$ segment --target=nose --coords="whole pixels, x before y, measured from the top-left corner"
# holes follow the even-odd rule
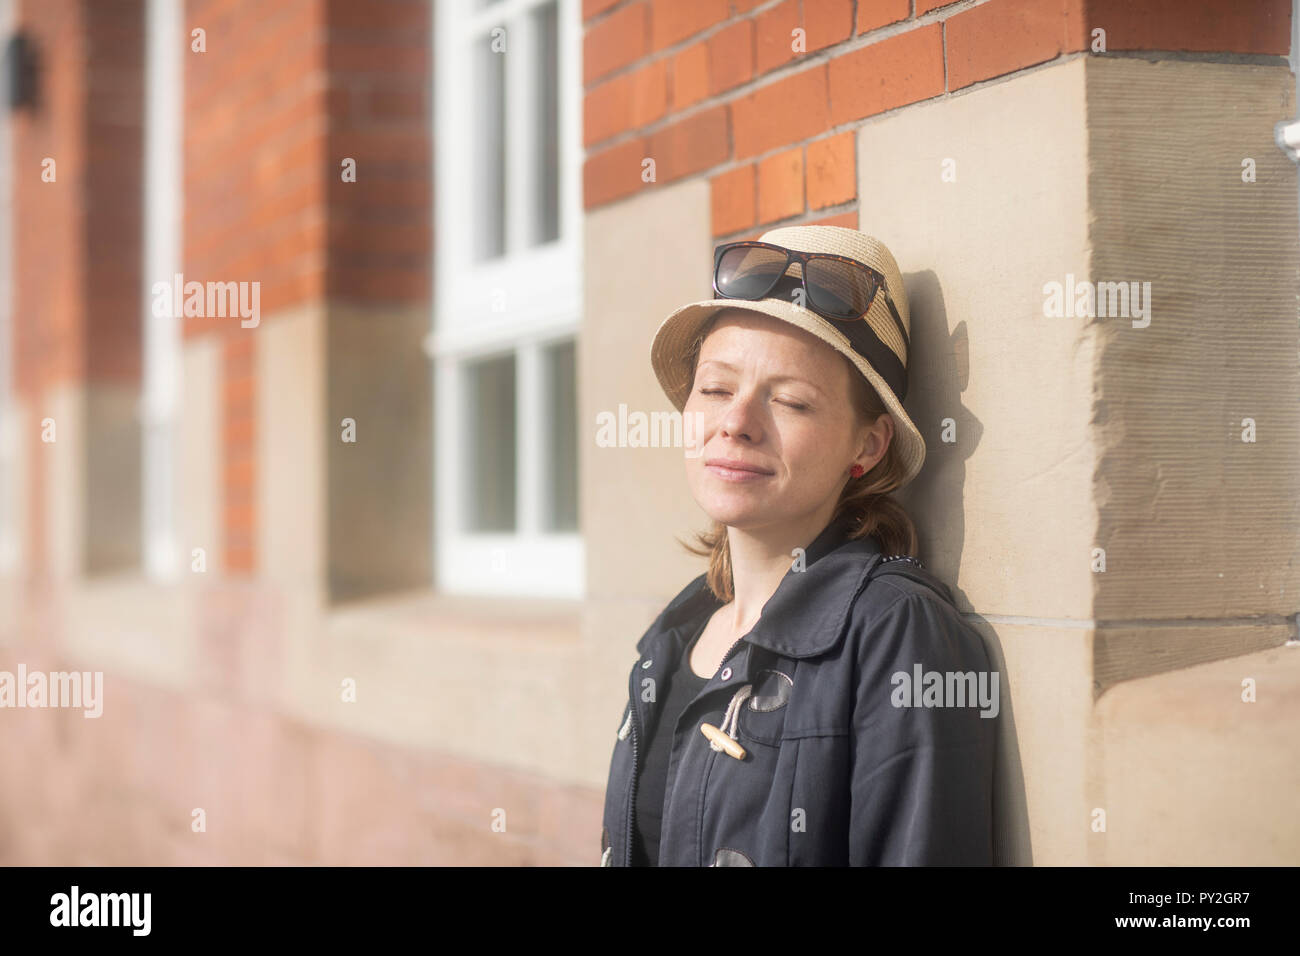
[[[752,442],[757,441],[761,435],[760,417],[757,410],[758,395],[756,389],[747,389],[738,387],[727,407],[719,425],[720,431],[728,437],[745,439]]]

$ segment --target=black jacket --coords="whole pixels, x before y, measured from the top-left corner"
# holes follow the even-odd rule
[[[732,647],[721,667],[676,721],[658,850],[660,866],[993,864],[993,765],[1001,689],[980,634],[960,616],[944,583],[907,560],[884,561],[875,536],[850,541],[841,520],[831,522],[806,550],[804,570],[789,570],[753,629]],[[635,646],[640,656],[629,676],[629,703],[620,715],[605,798],[601,843],[601,865],[630,865],[635,792],[647,726],[664,676],[673,673],[691,630],[721,605],[700,574],[667,605]],[[706,723],[725,732],[745,753],[740,759],[713,745],[700,726]]]

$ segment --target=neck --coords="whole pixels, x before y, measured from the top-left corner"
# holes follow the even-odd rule
[[[795,548],[805,549],[828,525],[834,510],[834,501],[820,510],[776,525],[767,525],[760,528],[743,529],[727,526],[733,581],[733,599],[729,606],[731,631],[737,637],[747,634],[760,617],[762,609],[775,592],[796,561]]]

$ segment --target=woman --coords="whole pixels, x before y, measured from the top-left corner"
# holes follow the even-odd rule
[[[652,346],[652,362],[664,391],[688,421],[687,480],[693,497],[714,522],[714,532],[698,536],[710,566],[671,601],[639,641],[610,768],[602,831],[602,865],[773,865],[992,864],[993,768],[998,685],[981,638],[956,611],[947,588],[919,565],[913,523],[887,493],[913,479],[924,461],[926,445],[900,403],[906,394],[910,317],[899,269],[884,244],[855,230],[822,225],[772,229],[756,242],[726,244],[714,251],[714,299],[685,306],[663,321]]]

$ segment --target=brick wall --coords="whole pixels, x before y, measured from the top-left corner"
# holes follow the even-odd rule
[[[329,44],[327,50],[329,114],[328,166],[328,294],[332,300],[376,304],[428,302],[431,291],[432,224],[431,111],[431,4],[410,0],[360,4],[345,0],[328,0]],[[339,174],[344,157],[355,159],[358,171],[356,182],[344,182]]]
[[[775,225],[810,222],[858,227],[852,131],[873,116],[1092,48],[1092,30],[1105,29],[1106,51],[1181,51],[1286,56],[1290,45],[1290,0],[1266,0],[1246,5],[1224,0],[1129,2],[1125,0],[987,0],[981,3],[928,0],[786,0],[775,4],[747,0],[585,0],[584,5],[584,141],[589,153],[584,172],[585,205],[589,209],[686,177],[709,177],[713,233],[718,239],[747,238]],[[654,182],[642,182],[644,159],[655,160]]]
[[[28,448],[28,570],[38,576],[48,572],[50,453],[77,445],[90,466],[112,465],[113,448],[90,450],[88,426],[102,423],[93,402],[87,411],[85,432],[66,416],[53,416],[56,390],[71,384],[99,383],[133,388],[140,381],[142,334],[140,305],[143,85],[143,6],[141,0],[111,0],[90,4],[80,0],[26,0],[18,7],[18,19],[37,55],[37,104],[12,115],[15,219],[13,341],[16,392],[31,408],[31,419],[20,424],[21,439]],[[129,515],[139,505],[92,493],[86,498],[87,522],[92,525],[117,509]],[[42,419],[54,417],[58,446],[42,443]],[[46,159],[53,161],[54,181],[43,179]],[[121,435],[122,445],[130,446],[131,436]]]
[[[429,4],[415,0],[391,0],[362,4],[338,0],[288,0],[270,4],[254,0],[189,0],[185,28],[206,30],[206,53],[188,52],[185,61],[185,271],[187,279],[260,282],[264,322],[304,304],[334,301],[369,304],[426,302],[430,293],[431,211]],[[223,492],[224,570],[247,573],[257,570],[258,480],[256,404],[259,390],[276,386],[256,380],[258,334],[233,322],[210,318],[186,320],[186,336],[223,335]],[[340,165],[346,157],[357,161],[356,182],[343,182]]]

